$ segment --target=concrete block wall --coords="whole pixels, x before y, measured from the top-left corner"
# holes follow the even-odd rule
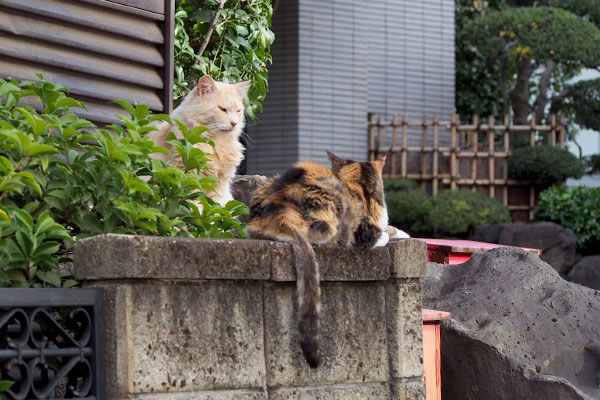
[[[424,399],[422,359],[421,279],[426,269],[426,244],[413,239],[393,242],[384,248],[358,253],[335,249],[316,248],[321,271],[323,303],[320,334],[325,363],[312,371],[305,362],[297,344],[296,292],[293,251],[289,244],[271,241],[148,237],[109,234],[78,241],[75,250],[75,276],[86,287],[105,288],[107,390],[109,399],[119,400],[132,399],[246,400],[263,399]]]

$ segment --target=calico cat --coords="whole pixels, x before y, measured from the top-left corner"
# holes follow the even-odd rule
[[[247,228],[250,237],[255,238],[285,241],[294,245],[296,257],[297,285],[300,347],[310,367],[317,368],[321,363],[318,335],[320,304],[319,272],[312,244],[360,250],[386,245],[389,239],[386,229],[388,225],[388,217],[383,188],[382,173],[385,157],[377,161],[359,162],[341,159],[328,151],[328,157],[333,165],[331,169],[309,161],[298,162],[282,175],[269,180],[255,192],[251,206],[250,221]]]
[[[218,82],[214,81],[210,76],[206,75],[199,80],[197,87],[192,90],[172,113],[171,117],[180,119],[189,129],[199,126],[204,126],[209,129],[202,135],[213,140],[215,144],[215,148],[205,143],[198,143],[194,145],[207,153],[211,154],[211,159],[207,164],[211,175],[216,177],[220,181],[215,186],[215,192],[205,193],[212,199],[223,206],[233,198],[231,194],[230,183],[237,169],[244,157],[244,148],[239,139],[245,123],[244,116],[244,100],[250,85],[249,81],[233,84]],[[173,131],[180,138],[181,134],[176,126],[163,122],[158,126],[158,130],[149,133],[157,145],[169,148],[166,140],[169,130]],[[150,156],[181,167],[181,159],[162,153],[155,153]]]

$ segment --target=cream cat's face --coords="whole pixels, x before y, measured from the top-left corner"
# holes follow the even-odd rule
[[[250,82],[244,82],[233,84],[224,83],[215,81],[209,76],[205,76],[200,79],[197,87],[185,98],[185,106],[181,108],[188,118],[195,120],[197,124],[206,126],[213,135],[224,134],[234,134],[239,135],[243,129],[245,121],[244,114],[244,101]]]

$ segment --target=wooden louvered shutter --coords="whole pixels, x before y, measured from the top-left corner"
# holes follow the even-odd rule
[[[118,122],[115,113],[125,113],[109,101],[123,99],[133,103],[146,103],[153,111],[170,113],[172,105],[173,65],[173,20],[174,0],[0,0],[0,76],[23,80],[36,80],[35,73],[43,72],[48,80],[70,88],[72,96],[84,101],[90,110],[77,113],[99,124]]]

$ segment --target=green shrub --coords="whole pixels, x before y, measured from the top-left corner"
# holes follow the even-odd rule
[[[577,237],[577,246],[581,252],[597,251],[600,247],[600,188],[580,187],[562,187],[552,187],[546,190],[541,193],[535,209],[535,216],[536,220],[542,220],[554,222],[572,230]]]
[[[384,184],[386,192],[386,200],[391,224],[399,228],[407,231],[412,235],[442,237],[447,236],[464,237],[478,225],[511,222],[511,218],[508,209],[496,200],[481,194],[468,191],[443,191],[436,197],[430,197],[415,181],[403,179],[385,179]]]
[[[384,188],[385,192],[396,192],[400,191],[405,192],[419,189],[421,187],[416,181],[408,179],[387,178],[383,180],[384,182]]]
[[[183,159],[186,171],[169,166],[163,162],[149,157],[150,153],[169,151],[156,145],[145,133],[154,129],[150,122],[169,118],[164,115],[149,116],[147,106],[117,102],[130,114],[130,118],[120,117],[124,126],[110,126],[111,131],[94,127],[92,123],[69,112],[70,107],[86,108],[83,103],[68,97],[65,87],[46,82],[41,75],[41,84],[0,80],[0,286],[71,286],[77,283],[71,280],[62,281],[59,272],[59,252],[72,246],[72,240],[103,233],[118,233],[174,236],[225,237],[244,236],[244,229],[237,216],[249,213],[243,204],[233,201],[223,208],[198,191],[211,189],[215,179],[201,174],[208,159],[205,153],[193,147],[194,143],[208,140],[201,136],[203,126],[189,131],[180,123],[184,138],[178,141],[171,132],[169,142]],[[32,107],[18,105],[23,96],[36,96],[43,110],[39,113]],[[203,204],[201,212],[196,204]]]
[[[532,182],[539,181],[549,183],[557,183],[565,181],[568,178],[580,178],[585,172],[585,167],[582,161],[567,150],[556,147],[546,146],[536,146],[532,147],[524,147],[517,149],[509,156],[508,161],[509,174],[512,179]]]
[[[470,191],[456,191],[446,190],[441,192],[438,196],[433,198],[433,206],[430,218],[432,229],[435,237],[454,236],[465,237],[478,225],[506,223],[511,222],[511,217],[507,207],[503,205],[498,201],[483,194]]]
[[[419,235],[426,234],[431,231],[430,216],[432,209],[432,199],[428,196],[426,192],[415,183],[415,190],[404,190],[390,191],[386,190],[386,200],[390,222],[394,226],[407,231],[412,235]],[[407,182],[415,182],[413,181],[404,181]]]

